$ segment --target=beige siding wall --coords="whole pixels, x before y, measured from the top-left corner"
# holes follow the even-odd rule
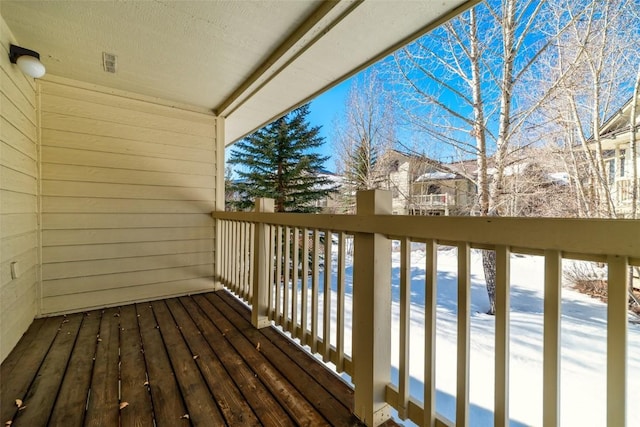
[[[38,189],[38,131],[36,109],[36,93],[34,81],[24,76],[8,59],[9,42],[14,40],[5,22],[0,18],[0,117],[0,328],[0,361],[5,358],[31,323],[37,312],[38,254],[38,203],[37,199]],[[16,262],[18,277],[12,278],[10,265]]]
[[[172,106],[123,93],[117,93],[63,79],[50,78],[41,82],[42,262],[42,301],[44,314],[79,310],[131,301],[151,299],[206,290],[213,286],[213,221],[209,214],[215,207],[216,149],[216,122],[213,115]]]

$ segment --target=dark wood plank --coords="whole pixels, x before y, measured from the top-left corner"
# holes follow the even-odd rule
[[[36,377],[30,387],[24,400],[24,405],[14,418],[13,426],[39,426],[46,425],[48,421],[65,373],[72,350],[83,318],[82,314],[68,315],[62,322],[60,329],[41,366]]]
[[[231,426],[260,426],[259,421],[225,369],[180,302],[176,299],[166,300],[167,305],[171,311],[175,320],[179,324],[191,353],[196,356],[195,360],[227,424]]]
[[[226,332],[225,337],[258,376],[298,425],[327,425],[326,421],[294,386],[282,376],[279,372],[252,343],[248,341],[240,331],[242,328],[246,328],[246,324],[234,325],[203,295],[198,295],[193,298],[217,327]]]
[[[160,427],[168,426],[172,427],[180,424],[189,425],[188,420],[181,418],[187,413],[163,341],[152,309],[149,303],[135,305],[138,315],[138,322],[142,339],[144,355],[156,424]]]
[[[212,292],[205,296],[230,322],[238,326],[245,338],[250,341],[253,347],[260,346],[260,351],[276,368],[286,378],[294,385],[300,393],[305,395],[316,410],[321,414],[334,426],[351,426],[355,420],[350,410],[318,383],[316,379],[294,362],[280,349],[265,337],[260,331],[256,329],[232,307],[225,302],[217,295]]]
[[[267,339],[284,352],[289,358],[311,376],[327,390],[348,409],[352,412],[353,404],[353,389],[326,366],[305,351],[305,350],[274,327],[269,327],[260,329],[260,333]],[[250,312],[242,302],[226,291],[222,290],[215,293],[221,298],[246,320],[250,323]]]
[[[31,344],[36,338],[38,332],[45,322],[45,319],[35,319],[21,338],[18,343],[1,364],[0,369],[0,384],[9,378],[14,368],[20,363],[23,356]],[[3,388],[0,386],[0,402],[2,397]]]
[[[175,322],[164,301],[154,301],[152,305],[168,354],[186,405],[189,416],[194,425],[224,425],[224,420],[203,378],[193,357],[183,338],[180,328]]]
[[[99,335],[97,339],[96,354],[91,383],[91,390],[88,402],[85,425],[98,427],[103,426],[116,426],[119,422],[119,398],[118,394],[119,364],[119,312],[117,308],[103,310],[100,326]]]
[[[50,425],[78,426],[82,426],[84,421],[86,403],[92,375],[97,342],[96,338],[99,332],[101,317],[101,311],[95,311],[85,314],[72,352],[67,371],[58,394],[49,423]]]
[[[46,319],[44,324],[39,328],[30,343],[25,343],[19,342],[16,349],[24,346],[26,348],[17,350],[22,354],[19,361],[10,372],[10,376],[3,377],[0,386],[1,391],[0,402],[0,422],[4,423],[13,419],[17,412],[17,408],[15,405],[15,400],[20,399],[24,401],[29,388],[35,377],[47,353],[57,334],[63,320],[61,317]]]
[[[147,384],[146,367],[142,350],[142,345],[135,306],[128,305],[120,308],[120,352],[121,400],[128,403],[127,407],[123,408],[120,413],[122,426],[153,427],[153,411],[150,393]]]
[[[184,297],[179,299],[209,344],[211,348],[222,363],[229,374],[232,378],[262,424],[266,426],[291,426],[295,425],[288,415],[250,368],[225,338],[225,333],[216,327],[216,326],[200,307],[191,297]]]

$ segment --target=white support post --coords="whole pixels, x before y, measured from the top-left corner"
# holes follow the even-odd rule
[[[614,256],[608,256],[608,263],[607,326],[607,427],[623,427],[627,425],[626,415],[627,395],[627,339],[628,317],[628,290],[629,286],[628,275],[628,261],[626,257]]]
[[[270,249],[269,226],[262,223],[257,223],[255,227],[254,242],[254,247],[255,253],[253,263],[254,263],[252,283],[253,290],[251,319],[254,327],[261,328],[271,325],[268,317],[269,273],[269,259]],[[274,213],[274,200],[267,198],[258,198],[255,202],[255,212],[266,213]]]
[[[223,117],[218,117],[215,119],[216,133],[216,147],[214,161],[216,169],[215,176],[215,200],[214,211],[225,211],[225,205],[224,156],[225,149],[224,140],[224,126],[225,122]],[[214,220],[215,234],[215,240],[214,244],[215,249],[214,260],[214,283],[213,288],[216,292],[224,288],[221,278],[222,276],[223,253],[224,249],[222,243],[222,220]]]
[[[354,404],[354,414],[368,426],[378,426],[390,418],[390,410],[385,398],[386,387],[390,382],[391,314],[391,242],[385,235],[368,233],[356,233],[354,244],[353,293],[353,352],[354,372],[353,379],[355,387]],[[364,224],[375,215],[388,215],[392,213],[391,193],[387,191],[371,190],[357,193],[357,214]]]

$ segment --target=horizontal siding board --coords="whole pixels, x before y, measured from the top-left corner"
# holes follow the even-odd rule
[[[81,149],[100,152],[111,153],[124,154],[183,160],[209,163],[213,156],[213,150],[197,149],[180,146],[164,144],[156,142],[146,142],[129,139],[109,137],[72,132],[67,132],[48,129],[42,130],[42,138],[46,143],[47,146],[64,148]]]
[[[36,272],[37,268],[34,266],[26,270],[16,279],[11,280],[9,283],[5,283],[2,287],[0,306],[0,312],[6,312],[12,309],[16,304],[24,303],[24,299],[32,295],[36,287],[37,279]],[[30,320],[33,320],[33,313]]]
[[[103,167],[117,169],[146,170],[150,171],[163,172],[183,173],[193,175],[199,175],[214,176],[214,168],[213,164],[207,164],[196,162],[148,157],[144,157],[133,155],[109,153],[104,153],[73,149],[50,147],[43,144],[42,151],[42,162],[71,165]]]
[[[189,121],[210,126],[215,125],[213,113],[206,114],[194,111],[190,111],[174,106],[169,106],[123,96],[106,96],[103,92],[93,89],[54,83],[42,85],[42,94],[60,96],[75,99],[79,99],[96,104],[109,106],[148,113],[151,113],[158,116]]]
[[[153,299],[159,299],[208,291],[213,289],[212,276],[168,282],[162,282],[138,286],[131,286],[124,289],[108,289],[87,293],[80,293],[72,295],[62,295],[43,298],[43,311],[47,314],[70,312],[108,306],[120,305],[122,301],[137,302],[150,300],[149,295],[153,295]]]
[[[2,326],[2,346],[0,346],[0,360],[4,360],[9,353],[14,347],[32,322],[37,313],[36,298],[36,285],[29,287],[25,293],[5,310],[0,313],[0,323]]]
[[[70,213],[66,214],[44,213],[42,222],[44,230],[53,229],[59,230],[74,229],[117,229],[140,228],[177,227],[200,227],[209,226],[213,227],[213,220],[209,213],[189,214],[83,214]]]
[[[35,82],[28,78],[14,65],[10,64],[8,56],[9,43],[16,41],[0,15],[0,344],[0,361],[4,360],[33,320],[37,312],[37,266],[38,258],[37,243],[37,192],[38,188],[37,145],[37,124]],[[18,277],[11,278],[11,262],[16,262]]]
[[[50,246],[58,246],[79,245],[83,246],[99,244],[132,243],[149,243],[171,241],[179,241],[204,239],[211,241],[214,235],[214,231],[212,227],[176,227],[174,228],[150,228],[108,229],[70,230],[44,230],[42,234],[42,239],[43,249],[47,249]]]
[[[2,301],[3,308],[6,302],[5,299],[5,288],[31,286],[36,281],[34,280],[30,282],[31,279],[35,279],[35,268],[37,265],[37,252],[35,248],[31,248],[25,252],[12,254],[13,256],[6,261],[1,263],[0,278],[0,284],[3,303]],[[17,279],[12,279],[10,265],[12,262],[16,262],[19,269],[19,275]],[[27,277],[30,273],[34,273],[32,277]]]
[[[25,116],[4,94],[0,94],[0,103],[2,103],[2,116],[16,128],[23,134],[32,141],[36,141],[37,137],[37,129],[33,119],[35,116],[35,110],[32,117]]]
[[[174,117],[162,116],[148,112],[138,111],[107,105],[101,105],[93,102],[50,94],[42,97],[42,107],[44,111],[78,117],[82,117],[120,124],[127,124],[145,128],[160,129],[192,135],[215,138],[215,127],[212,120],[211,124],[205,123],[199,123]],[[79,89],[71,88],[77,93]],[[146,104],[150,107],[154,104]],[[79,94],[71,96],[82,96]]]
[[[195,201],[207,201],[212,199],[213,190],[208,188],[186,187],[159,186],[103,183],[44,180],[42,182],[42,191],[49,196],[80,197],[134,199],[141,200],[147,199],[154,200]]]
[[[43,130],[57,130],[67,132],[116,138],[120,139],[183,147],[210,151],[214,149],[214,139],[210,137],[203,137],[191,135],[186,135],[180,132],[174,132],[158,129],[141,128],[135,125],[118,124],[117,126],[110,122],[106,122],[91,118],[70,116],[42,111],[41,114],[41,126]]]
[[[107,199],[103,199],[86,197],[54,197],[44,196],[42,199],[42,213],[49,213],[146,213],[151,214],[160,212],[170,214],[185,214],[208,213],[213,210],[213,201],[187,201],[147,200]]]
[[[72,81],[45,81],[41,82],[42,127],[41,138],[41,178],[43,310],[47,313],[84,309],[137,300],[147,300],[212,286],[213,266],[213,220],[210,216],[215,201],[215,120],[213,115],[184,110],[139,99],[128,99],[123,92],[116,95],[85,86],[75,88]]]
[[[2,159],[2,165],[6,167],[25,174],[32,177],[36,178],[38,173],[37,168],[37,164],[35,160],[27,155],[2,141],[0,144],[0,155]]]
[[[123,296],[126,292],[126,288],[175,281],[183,281],[198,278],[211,278],[213,275],[213,269],[211,263],[206,265],[194,266],[187,268],[170,268],[145,271],[125,272],[121,273],[87,277],[50,280],[43,281],[43,297],[49,297],[59,295],[71,295],[77,293],[81,293],[92,292],[109,289],[124,289]],[[153,295],[146,298],[155,297],[159,295]],[[124,297],[121,301],[127,301]]]
[[[181,173],[177,173],[131,170],[86,166],[59,164],[54,164],[42,163],[42,175],[45,179],[54,180],[123,184],[167,186],[188,188],[193,187],[214,189],[214,179],[210,176],[190,175]]]
[[[22,213],[29,214],[37,211],[37,198],[35,195],[4,190],[0,190],[0,197],[2,201],[0,208],[0,214],[11,214]]]
[[[197,253],[170,254],[146,256],[133,256],[121,258],[90,260],[69,261],[42,264],[42,274],[43,280],[49,280],[78,277],[88,277],[96,275],[100,275],[139,271],[146,271],[164,268],[191,267],[213,262],[212,257],[212,252],[201,252]]]
[[[32,230],[23,234],[7,237],[3,237],[0,243],[0,263],[10,260],[17,254],[21,254],[37,247],[37,234],[36,230]]]
[[[3,116],[0,120],[0,141],[7,143],[7,144],[35,161],[37,158],[37,150],[35,142],[24,134]]]
[[[3,232],[2,233],[3,238],[7,238],[13,236],[17,236],[36,231],[37,229],[37,214],[35,213],[23,214],[8,214],[2,215],[1,220]]]
[[[27,194],[31,194],[33,195],[37,194],[37,179],[34,177],[12,169],[0,165],[0,189]]]
[[[153,242],[120,243],[108,244],[81,245],[63,246],[43,247],[42,252],[42,257],[51,263],[91,260],[101,260],[120,258],[175,254],[187,254],[203,252],[213,252],[213,242],[211,238],[204,240],[196,240]]]
[[[32,96],[25,95],[7,72],[7,70],[3,68],[0,72],[0,90],[6,97],[9,101],[13,103],[16,107],[34,126],[36,125],[35,98],[35,94],[32,93]]]

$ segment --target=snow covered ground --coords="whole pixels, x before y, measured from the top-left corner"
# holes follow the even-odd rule
[[[563,426],[606,426],[606,304],[565,287],[562,292],[562,304],[561,417]],[[512,255],[511,271],[510,370],[510,417],[512,426],[542,426],[542,354],[544,261],[542,257]],[[470,417],[472,426],[493,426],[494,370],[494,317],[485,314],[488,305],[480,252],[472,251],[470,397]],[[436,364],[437,411],[451,420],[455,420],[456,363],[457,258],[455,249],[441,248],[438,253],[438,270]],[[412,287],[410,361],[411,395],[420,401],[423,399],[424,313],[424,252],[420,245],[414,245],[412,252]],[[640,414],[632,411],[640,401],[640,325],[628,324],[628,426],[640,426]],[[397,384],[398,342],[399,252],[393,252],[392,286],[393,298],[392,378]],[[351,353],[351,288],[352,268],[347,261],[346,331],[345,338],[346,353]],[[335,317],[335,293],[333,293],[334,305],[332,317]],[[335,327],[331,340],[335,345]]]

